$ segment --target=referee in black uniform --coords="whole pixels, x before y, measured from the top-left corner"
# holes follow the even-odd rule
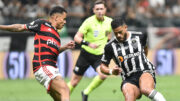
[[[148,48],[147,47],[147,35],[146,35],[141,32],[135,32],[127,31],[127,26],[124,20],[120,18],[117,18],[112,21],[111,25],[115,35],[115,38],[108,43],[105,47],[105,51],[101,60],[102,62],[101,66],[101,70],[104,74],[111,75],[109,74],[117,75],[121,74],[123,81],[121,87],[121,89],[124,95],[125,99],[125,101],[134,101],[139,98],[140,98],[142,94],[148,97],[154,101],[166,101],[162,94],[156,91],[155,88],[155,82],[156,84],[155,75],[155,68],[151,62],[147,59]],[[108,69],[108,65],[109,65],[111,59],[114,59],[115,63],[118,65],[113,68]]]

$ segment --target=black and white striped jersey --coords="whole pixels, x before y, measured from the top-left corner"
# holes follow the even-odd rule
[[[129,76],[133,73],[139,71],[147,71],[154,72],[155,68],[152,63],[148,60],[145,54],[144,47],[146,46],[147,40],[147,35],[142,33],[142,32],[129,31],[130,36],[129,37],[126,41],[122,42],[120,42],[115,38],[108,42],[105,47],[104,53],[101,60],[103,64],[109,65],[111,59],[113,59],[118,66],[122,68],[122,70],[123,70],[121,74],[123,78],[124,79]]]

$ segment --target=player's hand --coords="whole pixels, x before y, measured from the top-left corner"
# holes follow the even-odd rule
[[[70,42],[66,44],[66,48],[69,49],[73,49],[75,46],[75,42],[74,41],[70,41]]]
[[[116,66],[113,68],[112,69],[112,74],[115,75],[121,75],[119,74],[123,71],[122,70],[120,67]]]
[[[88,47],[89,46],[91,48],[95,49],[99,47],[99,45],[93,43],[89,43]]]

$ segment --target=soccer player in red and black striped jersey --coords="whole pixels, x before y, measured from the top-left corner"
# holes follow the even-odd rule
[[[33,62],[33,69],[35,77],[47,90],[54,100],[55,101],[69,101],[69,90],[65,82],[62,78],[56,66],[56,62],[57,60],[58,54],[67,49],[73,49],[75,45],[73,41],[71,41],[65,45],[61,46],[60,36],[57,31],[57,29],[62,29],[62,28],[66,22],[66,18],[67,14],[66,10],[62,7],[56,6],[50,11],[48,20],[38,19],[30,23],[26,24],[20,24],[4,25],[0,25],[0,29],[2,30],[6,30],[14,32],[26,31],[30,31],[35,32],[34,43],[34,49],[35,47]]]

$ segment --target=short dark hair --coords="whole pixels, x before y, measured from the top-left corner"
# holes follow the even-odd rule
[[[93,7],[98,4],[104,4],[105,7],[107,7],[105,1],[103,0],[96,0],[93,5]]]
[[[64,8],[59,6],[56,6],[52,8],[49,14],[51,16],[56,13],[61,13],[62,15],[63,12],[67,13],[67,12]]]
[[[117,17],[116,19],[115,17],[111,23],[112,30],[113,29],[114,29],[120,26],[126,25],[125,19],[121,18],[122,17]]]

